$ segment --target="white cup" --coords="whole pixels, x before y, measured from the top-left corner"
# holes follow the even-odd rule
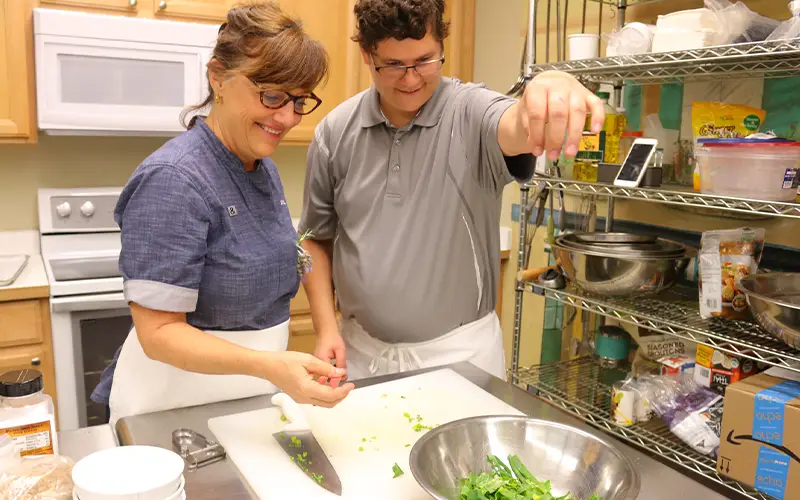
[[[599,46],[600,36],[595,34],[574,34],[568,36],[569,56],[570,60],[592,59],[598,57],[599,53]]]

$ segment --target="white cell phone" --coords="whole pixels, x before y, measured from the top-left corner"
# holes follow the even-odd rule
[[[643,178],[647,167],[656,151],[658,142],[657,139],[637,138],[634,142],[623,163],[614,181],[614,185],[625,187],[637,187]]]

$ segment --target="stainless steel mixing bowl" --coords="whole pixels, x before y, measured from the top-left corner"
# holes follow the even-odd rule
[[[604,440],[570,426],[522,416],[481,416],[454,421],[427,432],[412,448],[410,456],[410,468],[414,477],[426,492],[438,500],[459,499],[460,480],[470,473],[492,472],[486,455],[495,455],[507,464],[508,455],[515,454],[538,480],[551,480],[552,491],[556,496],[570,493],[578,500],[584,500],[596,493],[606,500],[631,500],[636,499],[640,489],[640,477],[632,462]]]
[[[553,246],[556,257],[561,260],[561,268],[567,278],[585,291],[604,296],[614,296],[621,297],[645,294],[656,294],[674,285],[683,274],[695,250],[675,242],[670,242],[671,246],[678,245],[683,251],[669,254],[644,254],[615,252],[613,248],[577,246],[573,243],[564,241],[563,236],[556,239]]]
[[[759,273],[740,278],[735,285],[745,293],[750,308],[757,322],[769,333],[794,348],[800,349],[800,273]]]

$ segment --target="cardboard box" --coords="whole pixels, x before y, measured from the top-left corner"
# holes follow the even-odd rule
[[[673,356],[669,356],[659,359],[658,361],[661,366],[661,376],[684,374],[682,373],[690,373],[694,370],[695,364],[695,358],[685,355],[675,355]]]
[[[761,371],[756,362],[746,358],[728,354],[712,347],[697,344],[696,353],[696,364],[694,374],[694,380],[700,385],[724,394],[726,387],[733,383],[740,381]]]
[[[800,381],[788,380],[772,376],[765,372],[752,376],[728,386],[726,391],[717,468],[719,473],[781,500],[800,499]]]

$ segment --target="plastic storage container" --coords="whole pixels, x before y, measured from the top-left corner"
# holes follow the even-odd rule
[[[0,376],[0,434],[7,434],[12,438],[21,456],[48,455],[58,455],[58,450],[54,405],[51,397],[43,392],[43,383],[41,371],[24,369],[7,372]]]
[[[704,193],[770,201],[791,202],[795,200],[800,159],[800,143],[781,139],[757,140],[741,138],[731,139],[700,139],[695,154],[700,172],[700,189]]]

